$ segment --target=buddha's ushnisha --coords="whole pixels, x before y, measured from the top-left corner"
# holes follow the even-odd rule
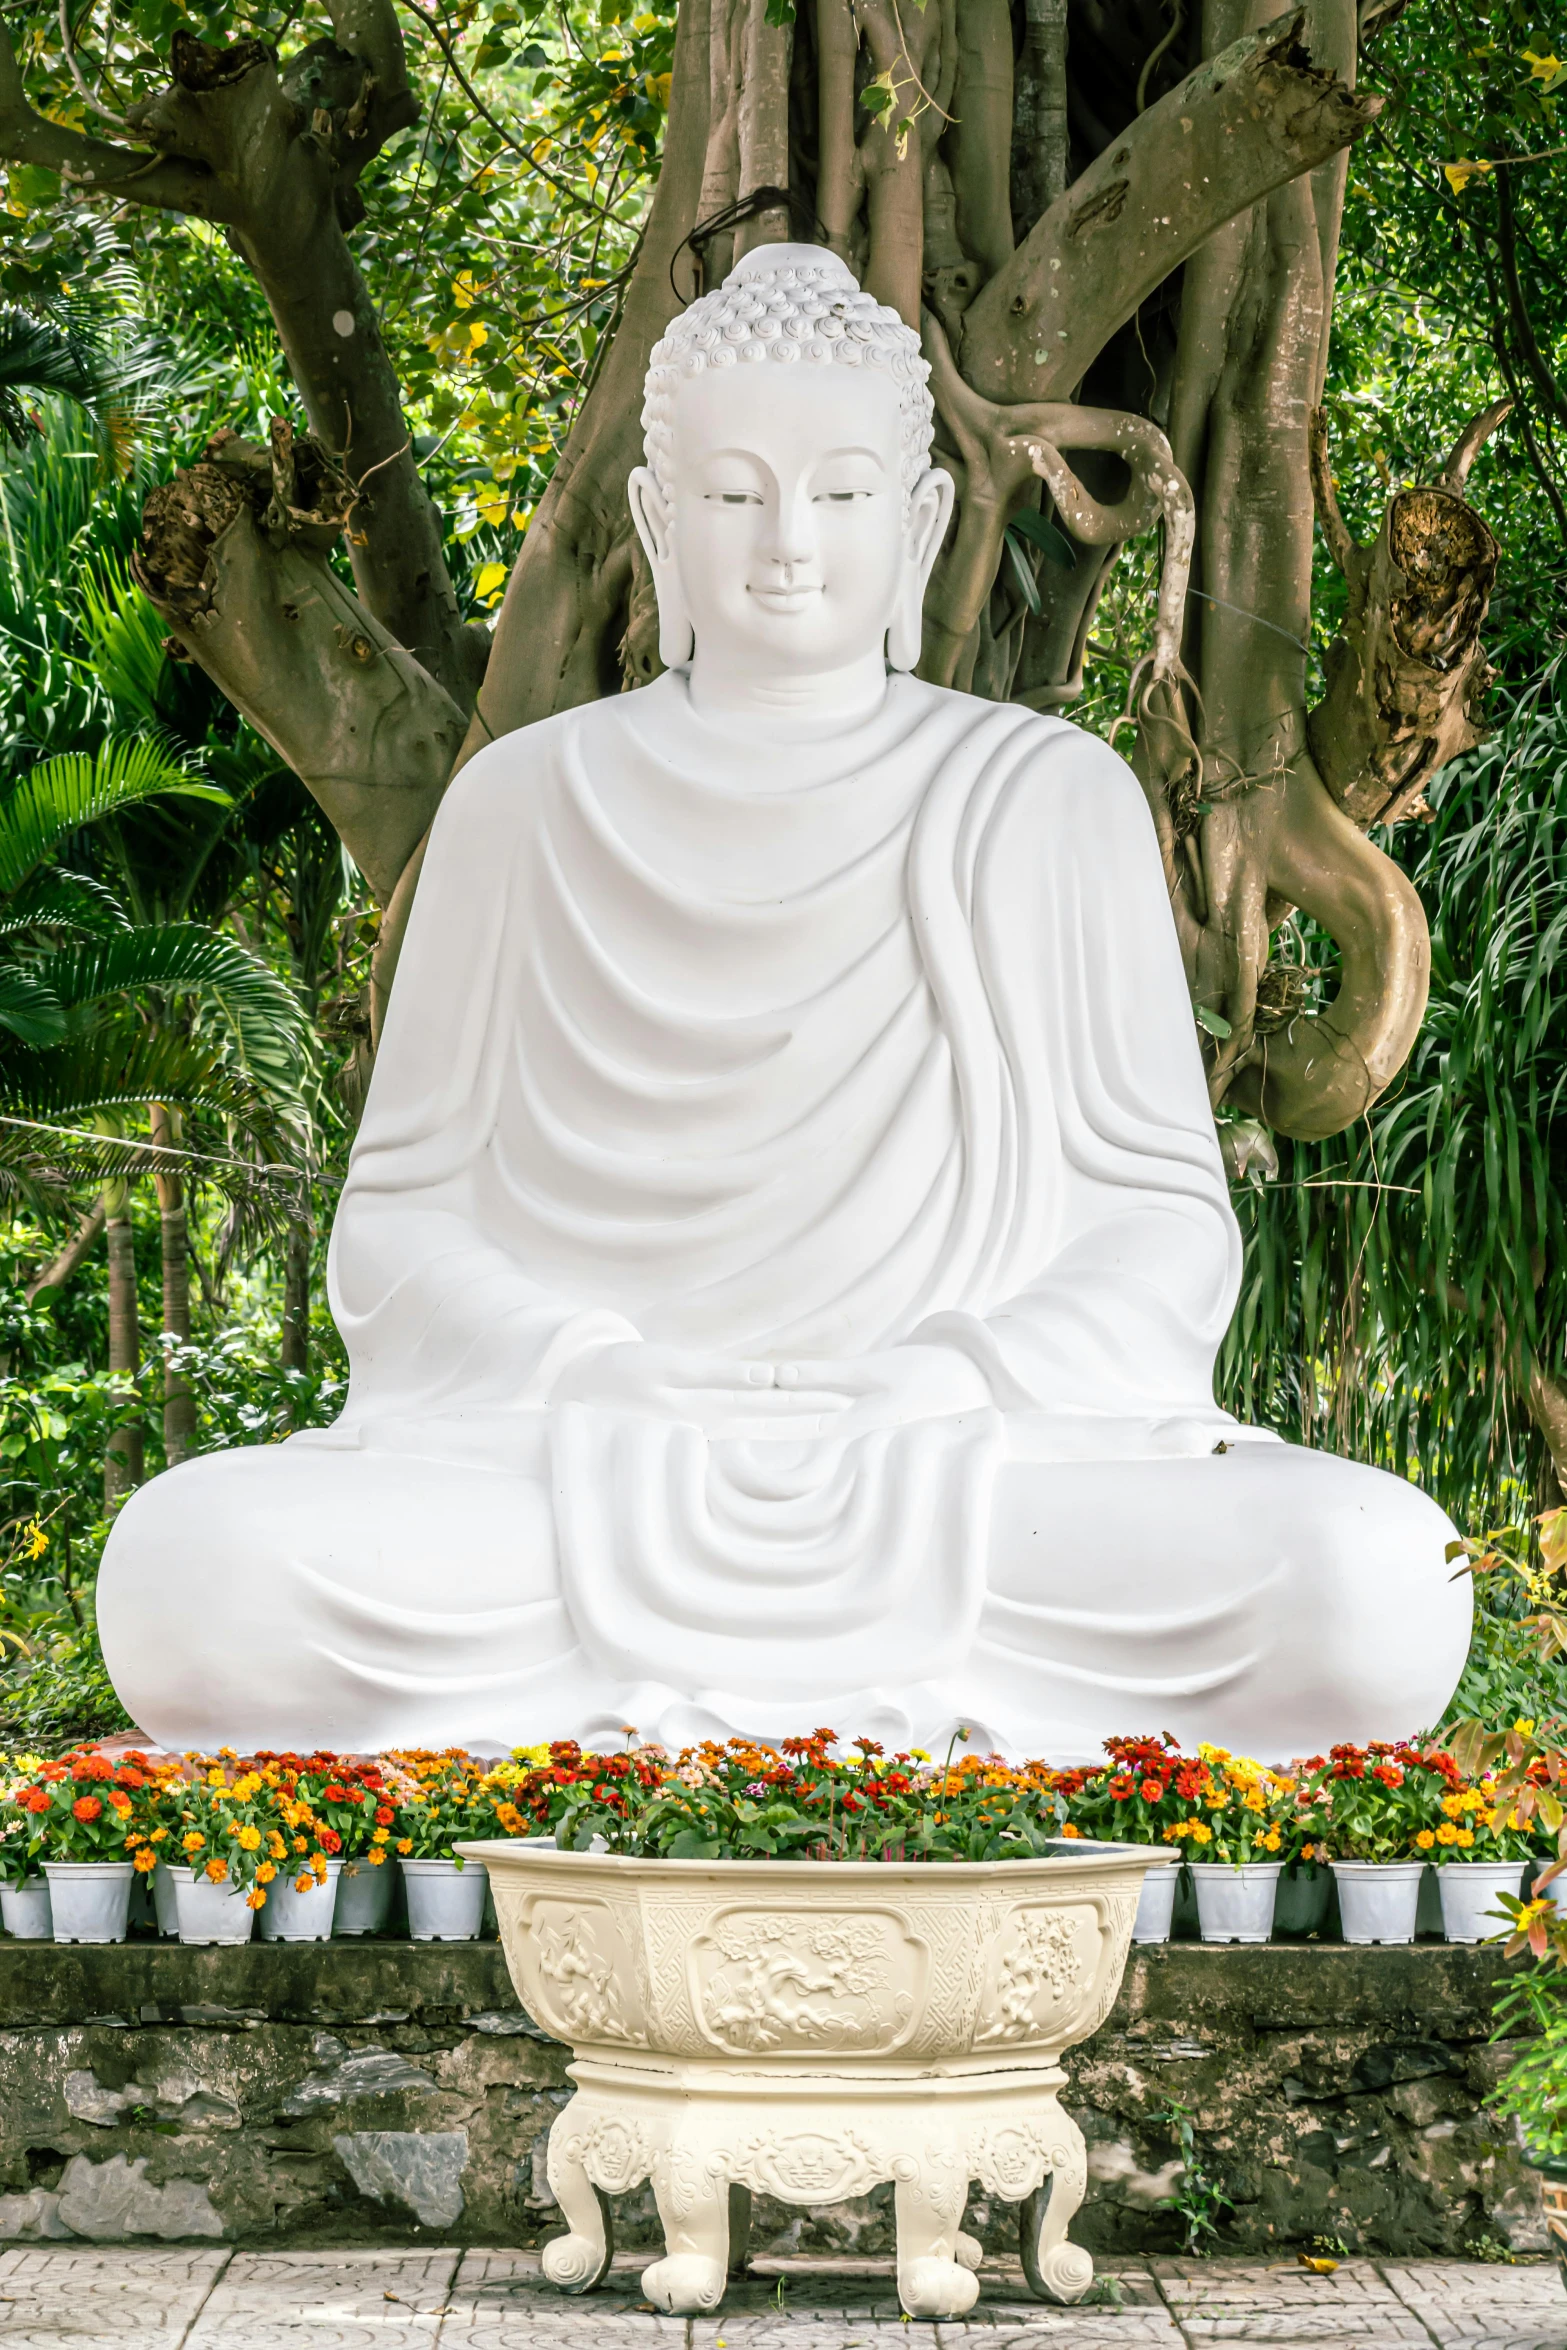
[[[936,1749],[959,1724],[979,1743],[1066,1761],[1146,1726],[1278,1757],[1436,1720],[1464,1658],[1470,1599],[1446,1563],[1447,1519],[1403,1481],[1239,1427],[1212,1402],[1212,1363],[1236,1295],[1240,1255],[1151,820],[1130,769],[1072,724],[916,681],[922,595],[951,510],[916,339],[824,250],[767,245],[678,320],[654,353],[632,510],[657,586],[665,676],[494,742],[453,783],[434,830],[332,1242],[331,1301],[353,1365],[348,1407],[334,1428],[176,1468],[128,1503],[107,1547],[98,1609],[110,1671],[136,1720],[171,1746],[509,1745],[521,1738],[786,1734],[817,1722]]]

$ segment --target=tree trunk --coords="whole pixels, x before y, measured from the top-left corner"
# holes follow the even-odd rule
[[[307,1206],[288,1223],[284,1256],[284,1290],[280,1355],[281,1369],[303,1373],[309,1368],[310,1281],[312,1236]]]
[[[109,1279],[108,1372],[134,1380],[140,1371],[140,1345],[136,1266],[131,1215],[131,1186],[122,1180],[109,1183],[103,1193],[106,1217]],[[140,1416],[112,1429],[105,1455],[104,1486],[106,1514],[112,1516],[144,1477],[144,1439]]]
[[[485,674],[482,634],[460,626],[373,309],[349,245],[362,170],[413,111],[392,0],[326,0],[336,36],[283,60],[259,41],[219,51],[177,32],[170,88],[131,118],[153,155],[87,138],[32,109],[0,17],[0,156],[65,172],[81,192],[191,212],[222,225],[265,289],[319,445],[224,443],[149,503],[141,577],[175,634],[317,794],[385,908],[372,981],[372,1033],[392,979],[431,816],[454,764],[499,734],[658,674],[656,615],[625,507],[649,350],[671,315],[749,244],[788,236],[796,212],[924,336],[934,371],[939,453],[958,481],[957,515],[927,598],[923,675],[1040,709],[1071,707],[1098,598],[1121,543],[1160,528],[1163,583],[1126,712],[1165,863],[1214,1096],[1300,1137],[1332,1134],[1362,1115],[1403,1066],[1424,1008],[1429,944],[1418,898],[1366,830],[1418,813],[1423,785],[1469,736],[1495,542],[1462,502],[1462,467],[1395,497],[1374,547],[1350,549],[1310,423],[1321,402],[1348,148],[1378,110],[1358,92],[1355,0],[1317,0],[1267,21],[1268,0],[795,0],[681,0],[663,164],[615,335],[511,572]],[[1305,707],[1314,509],[1351,583],[1350,611],[1319,710]],[[1340,949],[1338,992],[1322,1005],[1272,940],[1296,908],[1317,919]],[[1037,598],[1020,592],[1005,533],[1025,508],[1055,520],[1076,562],[1037,569]],[[347,521],[357,598],[322,560]]]
[[[187,1206],[183,1176],[169,1169],[153,1173],[160,1209],[164,1375],[163,1433],[167,1466],[171,1467],[191,1456],[196,1447],[197,1401],[186,1371],[177,1363],[178,1352],[189,1346],[191,1335],[190,1261]],[[161,1103],[152,1108],[151,1139],[156,1147],[173,1152],[180,1144],[180,1115]]]

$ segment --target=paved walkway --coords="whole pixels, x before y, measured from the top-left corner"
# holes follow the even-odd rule
[[[247,2252],[28,2247],[0,2252],[0,2350],[472,2350],[843,2350],[959,2350],[1115,2350],[1118,2345],[1266,2343],[1278,2350],[1403,2350],[1567,2350],[1567,2296],[1553,2266],[1347,2260],[1328,2278],[1286,2262],[1110,2261],[1094,2303],[1074,2311],[1043,2308],[1026,2297],[1016,2268],[986,2266],[980,2303],[963,2324],[913,2324],[899,2316],[888,2265],[865,2262],[761,2262],[714,2319],[658,2317],[639,2297],[640,2257],[617,2263],[608,2287],[580,2300],[564,2299],[541,2280],[536,2254],[492,2251]]]

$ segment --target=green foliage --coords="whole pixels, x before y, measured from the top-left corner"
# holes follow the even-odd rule
[[[1218,2236],[1221,2213],[1235,2209],[1233,2202],[1209,2174],[1197,2145],[1194,2110],[1173,2099],[1164,2106],[1156,2118],[1174,2140],[1182,2167],[1178,2187],[1164,2202],[1181,2220],[1184,2230],[1183,2252],[1200,2257],[1210,2253]]]
[[[1538,2163],[1567,2164],[1567,1973],[1551,1964],[1504,1979],[1494,2013],[1493,2041],[1513,2041],[1530,2034],[1490,2101],[1497,2112],[1518,2122],[1529,2159]]]

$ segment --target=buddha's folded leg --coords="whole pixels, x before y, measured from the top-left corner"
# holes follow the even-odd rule
[[[122,1700],[142,1729],[167,1747],[374,1750],[390,1745],[462,1745],[500,1751],[523,1739],[551,1735],[551,1689],[576,1641],[560,1597],[548,1483],[542,1477],[306,1440],[204,1456],[155,1478],[125,1504],[106,1549],[97,1595],[104,1657]]]
[[[1168,1731],[1189,1746],[1202,1738],[1273,1761],[1320,1751],[1335,1742],[1398,1737],[1435,1726],[1463,1669],[1470,1629],[1471,1589],[1444,1555],[1456,1532],[1436,1503],[1403,1480],[1337,1457],[1290,1446],[1243,1443],[1215,1456],[1092,1464],[1009,1463],[997,1474],[987,1600],[971,1662],[976,1728],[1008,1746],[1064,1760],[1096,1757],[1106,1735]]]

